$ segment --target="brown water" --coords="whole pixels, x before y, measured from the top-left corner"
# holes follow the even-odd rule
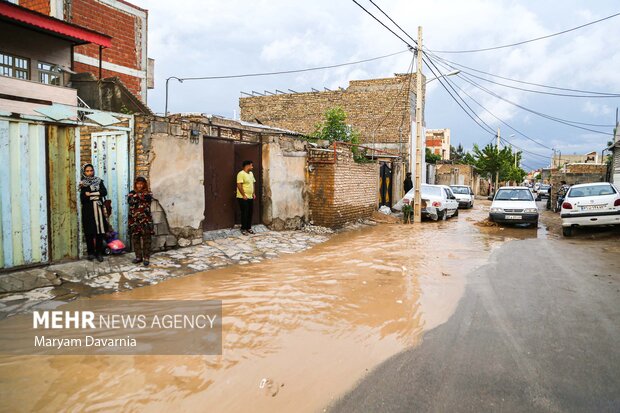
[[[157,285],[97,298],[102,299],[222,299],[224,320],[223,351],[222,356],[76,356],[0,357],[0,408],[5,411],[67,411],[71,412],[122,411],[160,412],[173,409],[184,412],[253,411],[319,411],[353,385],[369,370],[392,355],[419,342],[422,332],[443,323],[453,312],[464,289],[465,274],[485,262],[492,248],[508,236],[493,229],[482,230],[472,224],[487,214],[478,207],[446,222],[425,222],[420,226],[380,225],[342,233],[308,251],[256,264],[230,267],[166,281]]]

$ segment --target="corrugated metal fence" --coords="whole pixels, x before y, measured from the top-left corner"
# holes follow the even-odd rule
[[[43,125],[23,122],[0,120],[0,268],[5,268],[48,261],[48,227],[45,129]]]

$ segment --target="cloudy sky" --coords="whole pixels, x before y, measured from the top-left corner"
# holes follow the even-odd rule
[[[229,0],[225,1],[205,0],[132,0],[149,11],[149,56],[156,59],[156,89],[149,91],[149,105],[156,112],[164,112],[165,79],[169,76],[188,77],[265,72],[329,65],[375,57],[406,49],[404,44],[349,0]],[[620,12],[618,0],[524,0],[518,1],[490,0],[446,0],[442,1],[374,0],[413,37],[423,25],[425,46],[432,50],[468,50],[512,43],[554,33]],[[567,34],[515,47],[478,53],[437,55],[469,67],[505,77],[554,86],[620,94],[620,16]],[[391,76],[406,71],[412,58],[408,52],[393,57],[358,65],[298,74],[223,80],[170,82],[169,111],[211,113],[231,117],[237,115],[240,92],[292,89],[298,91],[346,86],[349,80]],[[522,133],[566,154],[602,151],[611,136],[567,126],[544,118],[498,99],[457,77],[450,78],[486,109],[481,108],[462,92],[463,98],[491,128],[501,127],[503,136],[517,146],[539,155],[550,156],[551,150],[530,141],[498,121],[497,117]],[[534,111],[575,122],[607,126],[579,126],[612,134],[619,98],[580,98],[544,95],[512,89],[471,78],[495,94]],[[451,128],[453,146],[461,142],[466,148],[487,143],[493,138],[472,121],[437,82],[428,85],[426,119],[428,128]],[[531,154],[524,154],[524,166],[537,168],[548,164],[550,160]],[[380,16],[368,0],[358,0],[363,6]],[[527,88],[539,88],[494,78],[499,82]]]

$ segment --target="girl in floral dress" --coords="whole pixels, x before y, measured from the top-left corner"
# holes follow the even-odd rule
[[[135,181],[133,190],[128,194],[129,214],[129,232],[131,236],[132,244],[136,256],[132,263],[138,263],[143,262],[143,266],[148,266],[151,250],[151,237],[153,233],[153,220],[151,212],[151,208],[152,194],[149,190],[147,180],[143,177],[138,177]]]

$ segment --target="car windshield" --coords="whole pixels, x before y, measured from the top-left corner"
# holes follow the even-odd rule
[[[533,200],[531,193],[528,189],[500,189],[496,195],[495,200],[510,201],[529,201]]]
[[[436,186],[422,186],[421,191],[422,195],[441,196],[441,188]]]
[[[605,185],[600,185],[584,186],[575,188],[571,188],[568,194],[568,197],[575,198],[581,197],[598,196],[612,195],[616,193],[616,192],[610,183]]]
[[[469,193],[469,189],[468,187],[452,186],[451,185],[452,192],[455,194],[464,194],[468,195]]]

